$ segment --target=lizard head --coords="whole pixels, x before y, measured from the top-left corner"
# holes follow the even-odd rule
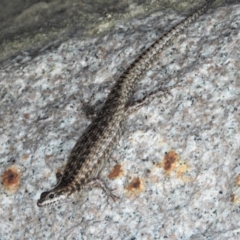
[[[39,200],[37,202],[37,206],[40,207],[46,206],[59,204],[61,202],[68,197],[67,191],[65,191],[62,189],[57,189],[59,190],[54,189],[53,190],[47,191],[42,193]]]

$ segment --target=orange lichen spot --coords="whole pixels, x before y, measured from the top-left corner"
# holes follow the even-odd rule
[[[239,186],[240,184],[240,176],[239,174],[236,178],[236,182],[235,180],[236,184],[237,185]]]
[[[155,167],[159,168],[159,167],[163,168],[163,169],[168,176],[173,172],[177,177],[184,181],[189,181],[189,178],[185,176],[185,173],[189,170],[189,166],[185,163],[181,161],[179,156],[174,150],[170,150],[172,151],[167,152],[162,162],[160,163],[155,164]]]
[[[236,204],[239,204],[240,200],[239,196],[238,198],[234,193],[230,195],[230,201]]]
[[[180,164],[177,169],[177,177],[182,179],[184,181],[189,180],[188,178],[183,175],[189,170],[189,169],[188,165],[183,163],[184,164]]]
[[[5,189],[10,193],[14,193],[18,189],[20,182],[20,170],[13,166],[6,170],[5,170],[2,176],[2,183]]]
[[[120,164],[116,164],[118,165],[115,165],[111,172],[109,173],[108,178],[111,179],[115,179],[121,177],[123,174],[123,170],[121,165]]]
[[[126,188],[126,189],[128,193],[128,194],[132,194],[136,196],[138,195],[145,190],[145,184],[144,180],[138,177],[135,178],[130,182]]]
[[[240,202],[239,192],[240,182],[240,175],[236,176],[235,180],[235,184],[236,186],[234,187],[235,191],[233,191],[233,192],[230,196],[230,201],[236,204],[236,203],[239,204]],[[237,191],[237,195],[236,193]]]
[[[25,160],[23,161],[27,160],[27,159],[29,155],[27,154],[23,154],[22,156],[22,160]]]
[[[161,164],[160,163],[160,167],[162,167],[168,175],[176,168],[176,165],[179,158],[178,154],[174,151],[169,151],[165,156]]]

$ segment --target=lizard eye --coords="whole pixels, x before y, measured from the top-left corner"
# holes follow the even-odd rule
[[[55,198],[54,197],[54,194],[52,192],[48,197],[51,199]]]

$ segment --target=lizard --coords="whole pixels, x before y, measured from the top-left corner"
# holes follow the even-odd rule
[[[36,202],[38,207],[53,205],[58,204],[69,199],[77,193],[80,194],[85,187],[92,184],[100,185],[111,197],[115,197],[107,187],[97,177],[114,149],[122,134],[122,127],[127,114],[128,101],[133,93],[137,80],[143,76],[147,69],[151,68],[151,66],[158,57],[159,54],[185,29],[201,15],[208,10],[209,7],[215,0],[208,0],[201,8],[183,20],[169,31],[163,35],[148,48],[127,68],[116,82],[107,97],[103,106],[79,139],[76,143],[71,152],[67,161],[67,163],[62,175],[58,179],[57,185],[50,190],[42,193],[39,200]]]

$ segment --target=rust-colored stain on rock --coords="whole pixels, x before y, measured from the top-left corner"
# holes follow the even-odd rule
[[[145,185],[144,180],[138,177],[137,177],[133,179],[126,188],[126,189],[128,193],[129,194],[138,195],[145,190]]]
[[[10,167],[9,169],[5,170],[2,176],[2,183],[4,187],[8,192],[13,193],[18,189],[20,182],[20,170],[15,167]]]
[[[230,201],[236,204],[239,204],[240,202],[239,190],[240,184],[240,175],[237,175],[235,179],[235,184],[233,192],[230,196]]]
[[[123,174],[123,170],[121,165],[120,164],[116,164],[118,165],[115,165],[111,172],[109,173],[108,178],[111,179],[115,179],[121,177]]]
[[[233,194],[230,195],[230,200],[232,203],[239,204],[240,202],[240,197],[239,196],[235,196],[237,195],[233,193]]]
[[[186,181],[191,180],[189,178],[185,176],[185,174],[189,169],[188,165],[183,163],[179,164],[179,165],[177,169],[177,177],[183,180],[184,181]]]
[[[160,167],[163,168],[163,169],[168,176],[173,172],[177,175],[176,176],[184,181],[189,181],[190,179],[184,175],[189,171],[189,166],[185,163],[181,161],[179,155],[173,150],[170,151],[166,153],[162,162],[155,165],[156,167]]]
[[[161,163],[161,167],[164,169],[167,174],[171,174],[169,173],[174,170],[176,168],[176,164],[179,158],[179,157],[175,151],[169,151],[165,156],[163,162]]]
[[[240,186],[240,175],[237,176],[235,181],[237,186]]]

